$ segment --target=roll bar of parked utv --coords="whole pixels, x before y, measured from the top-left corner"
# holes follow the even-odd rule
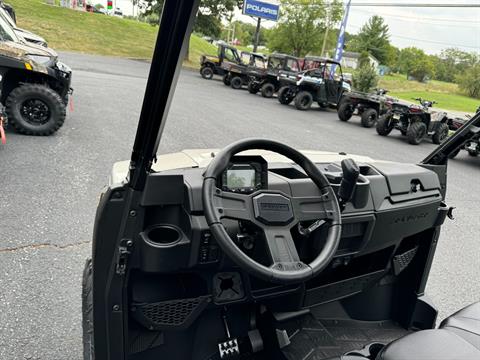
[[[157,38],[139,122],[130,163],[129,180],[130,186],[136,190],[143,190],[147,175],[150,171],[152,163],[156,158],[156,153],[174,92],[184,57],[186,53],[186,46],[193,27],[193,23],[198,9],[200,0],[166,0],[162,12],[159,31]]]
[[[450,155],[460,148],[475,134],[480,133],[480,113],[477,113],[475,116],[459,129],[453,135],[440,145],[429,155],[422,161],[422,164],[429,165],[446,165],[448,161]]]

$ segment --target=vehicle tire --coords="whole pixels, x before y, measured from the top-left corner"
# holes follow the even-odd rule
[[[88,258],[85,264],[82,282],[82,317],[83,339],[83,356],[84,360],[94,360],[94,338],[93,333],[94,329],[93,324],[93,272],[92,259]]]
[[[240,77],[236,76],[231,79],[231,87],[236,90],[242,89],[243,81]]]
[[[286,105],[290,104],[293,101],[294,97],[292,97],[289,93],[290,88],[287,86],[280,88],[280,90],[278,92],[278,100],[281,104]]]
[[[263,97],[268,98],[272,98],[275,92],[275,87],[274,85],[270,83],[265,83],[261,88],[261,93]]]
[[[361,117],[361,125],[366,128],[370,128],[374,126],[378,120],[378,112],[374,109],[368,109],[363,112],[363,113]]]
[[[224,85],[229,86],[231,85],[231,80],[229,75],[227,74],[223,76],[223,81]]]
[[[343,101],[345,102],[341,102],[337,111],[339,119],[344,122],[349,121],[352,117],[354,112],[354,108],[352,104],[347,101]]]
[[[200,72],[201,76],[205,79],[210,80],[212,79],[214,74],[213,69],[209,66],[205,66],[201,68]]]
[[[407,131],[407,134],[408,142],[413,145],[419,145],[427,134],[427,126],[422,122],[413,122],[409,127]]]
[[[377,122],[376,129],[377,133],[382,136],[388,136],[394,128],[394,124],[392,120],[391,122],[391,117],[386,114],[387,115],[382,115]]]
[[[309,110],[313,102],[313,98],[310,92],[306,91],[301,91],[296,95],[295,100],[295,107],[299,110],[304,111]]]
[[[66,115],[66,106],[61,97],[52,89],[45,85],[33,84],[24,84],[14,89],[9,95],[5,104],[7,118],[10,125],[19,133],[27,135],[45,136],[50,135],[59,130],[64,123]]]
[[[458,155],[461,150],[461,148],[458,148],[458,149],[451,153],[448,157],[449,159],[453,159]]]
[[[248,90],[250,94],[257,94],[259,90],[258,85],[254,84],[253,82],[249,82],[248,85]]]
[[[449,132],[449,128],[447,124],[445,123],[441,123],[438,127],[437,131],[435,133],[432,137],[432,142],[437,145],[442,143],[448,136]]]

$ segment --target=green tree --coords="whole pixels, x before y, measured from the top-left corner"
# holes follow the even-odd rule
[[[378,86],[378,77],[377,73],[375,69],[369,62],[365,62],[362,66],[357,69],[353,75],[353,86],[356,90],[364,92],[369,92],[373,89]]]
[[[422,50],[414,47],[410,47],[401,50],[399,55],[398,62],[398,70],[403,73],[407,74],[408,77],[412,77],[419,81],[423,81],[434,76],[435,72],[435,65],[432,59]]]
[[[343,3],[339,0],[334,0],[328,4],[323,0],[281,0],[281,15],[278,23],[274,29],[270,33],[268,39],[268,46],[270,50],[294,54],[296,56],[303,56],[314,53],[318,54],[321,50],[325,33],[327,26],[335,26],[342,17],[343,9]],[[327,6],[330,6],[328,20],[327,17]]]
[[[457,82],[462,90],[469,96],[476,98],[480,98],[480,64],[476,64],[467,70],[463,73],[457,76]]]
[[[360,52],[366,51],[379,60],[381,64],[386,64],[389,59],[390,44],[389,39],[389,28],[382,17],[375,15],[369,19],[367,23],[363,25],[356,37],[351,42],[349,45],[349,49],[353,51]]]
[[[238,3],[237,0],[201,0],[199,9],[194,27],[194,31],[208,36],[216,37],[216,38],[220,37],[222,29],[222,21],[230,14],[234,11],[235,7]],[[150,14],[160,15],[163,8],[164,0],[144,0],[145,8],[145,16],[152,15]]]

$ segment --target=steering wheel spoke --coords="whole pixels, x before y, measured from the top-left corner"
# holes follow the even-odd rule
[[[280,269],[292,266],[298,270],[297,264],[301,263],[294,241],[289,228],[287,227],[264,227],[264,234],[268,251],[272,262],[271,268]]]
[[[253,215],[252,201],[251,196],[243,194],[228,192],[223,191],[217,188],[215,191],[215,208],[220,218],[224,218],[240,220],[251,220]]]
[[[305,197],[295,197],[291,198],[292,205],[294,209],[296,219],[301,222],[303,221],[326,220],[332,220],[334,217],[334,209],[332,203],[332,195],[328,193],[324,195],[319,196]]]

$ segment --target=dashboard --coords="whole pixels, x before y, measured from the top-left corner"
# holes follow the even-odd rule
[[[280,294],[290,294],[305,286],[305,303],[310,305],[325,302],[339,296],[338,291],[344,295],[357,291],[375,276],[386,271],[391,265],[391,260],[407,247],[406,242],[420,232],[434,227],[438,220],[438,209],[442,207],[443,191],[438,175],[429,169],[417,165],[380,162],[359,164],[360,174],[352,200],[346,206],[342,214],[342,229],[340,245],[329,267],[319,276],[303,285],[284,286],[271,284],[255,279],[244,272],[225,255],[210,230],[204,215],[202,198],[203,168],[190,168],[167,170],[149,175],[141,204],[145,207],[144,231],[140,235],[141,245],[136,256],[139,271],[151,274],[189,274],[205,285],[199,295],[216,293],[215,277],[219,274],[235,274],[243,279],[244,289],[241,297],[222,298],[214,296],[214,303],[245,301],[253,299],[274,298]],[[226,192],[250,194],[259,190],[273,190],[290,196],[301,197],[315,196],[321,194],[316,186],[298,165],[282,162],[268,162],[260,156],[235,156],[217,181],[217,187]],[[247,221],[224,219],[223,223],[230,236],[244,253],[261,263],[269,263],[264,251],[262,234]],[[300,258],[307,263],[322,248],[326,232],[320,228],[305,238],[295,225],[291,230]],[[339,163],[317,163],[318,167],[327,177],[334,191],[338,191],[342,178],[342,169]],[[335,294],[327,292],[330,287],[337,289]],[[338,290],[339,282],[343,286]]]

